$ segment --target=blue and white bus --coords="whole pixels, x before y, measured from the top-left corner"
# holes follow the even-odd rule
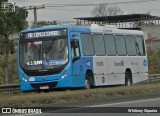
[[[18,63],[18,70],[19,74],[20,86],[22,91],[28,91],[48,89],[55,88],[81,88],[79,87],[88,88],[97,86],[116,85],[130,85],[148,79],[148,65],[146,49],[142,31],[128,30],[117,29],[116,27],[112,26],[100,26],[92,23],[91,27],[65,26],[55,26],[39,28],[28,30],[20,31],[19,40]]]

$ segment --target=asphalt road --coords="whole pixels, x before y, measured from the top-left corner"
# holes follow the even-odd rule
[[[52,104],[48,105],[48,109],[48,113],[36,114],[39,116],[45,116],[43,115],[52,116],[129,116],[147,116],[145,115],[152,116],[158,116],[160,115],[160,98],[160,94],[153,94],[155,95],[138,96],[134,97],[134,96],[131,97],[115,98],[107,100],[86,101],[85,102],[60,104]],[[26,114],[30,116],[35,116],[35,113],[34,115],[30,114]],[[47,107],[47,106],[45,106],[43,107]],[[157,113],[155,112],[159,112],[159,113]],[[151,113],[148,113],[149,112]]]
[[[159,98],[155,98],[142,100],[126,101],[122,101],[114,103],[110,103],[95,105],[80,107],[74,107],[58,109],[56,112],[56,110],[54,111],[50,111],[54,113],[54,112],[67,113],[155,113],[159,112],[160,114],[160,96]]]
[[[47,107],[45,106],[43,106],[47,108],[44,111],[41,106],[38,108],[42,108],[42,114],[25,114],[25,116],[160,116],[160,96],[156,95],[156,97],[150,98],[145,97],[147,96],[136,97],[133,99],[135,97],[112,99],[107,101],[107,100],[100,100],[99,102],[97,101],[89,101],[90,103],[89,105],[87,101],[86,102],[76,103],[67,104],[51,105]],[[24,114],[14,114],[20,116],[24,116]],[[101,102],[103,101],[103,103]],[[37,108],[36,106],[35,108]]]

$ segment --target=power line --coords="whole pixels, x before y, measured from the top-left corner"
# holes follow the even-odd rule
[[[80,6],[95,6],[100,4],[44,4],[46,8],[47,7],[66,7],[75,6],[73,7]],[[122,4],[128,4],[139,3],[150,2],[159,1],[157,0],[135,0],[137,1],[132,1],[128,2],[130,1],[125,2],[121,2],[109,3],[101,3],[104,4],[114,5],[117,4],[115,5]]]
[[[73,8],[75,9],[71,8],[73,9],[61,8],[57,8],[49,7],[45,7],[46,10],[53,10],[51,11],[55,10],[66,11],[66,10],[69,11],[73,11],[74,12],[76,10],[85,12],[83,11],[87,11],[84,9],[80,9],[76,8],[78,9]]]

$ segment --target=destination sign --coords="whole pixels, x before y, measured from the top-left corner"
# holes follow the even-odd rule
[[[67,34],[67,30],[65,29],[60,29],[58,30],[49,30],[41,31],[29,32],[25,33],[27,32],[21,34],[21,38],[26,39],[31,39],[40,38],[51,37],[62,36],[66,36]]]
[[[60,32],[58,31],[47,31],[45,32],[38,32],[28,33],[28,37],[26,38],[36,38],[45,37],[58,36],[60,35]]]

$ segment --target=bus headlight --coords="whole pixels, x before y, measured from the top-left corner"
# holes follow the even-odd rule
[[[31,77],[30,76],[29,81],[35,81],[35,77]]]

